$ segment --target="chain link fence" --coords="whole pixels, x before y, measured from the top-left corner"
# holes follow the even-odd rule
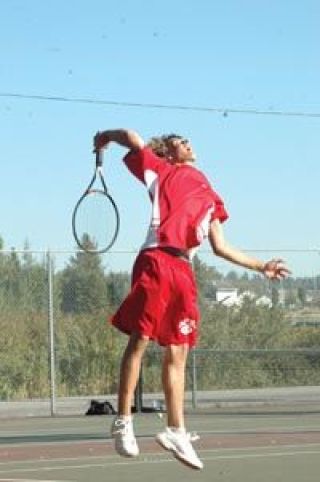
[[[51,415],[71,413],[85,413],[91,399],[106,399],[115,403],[119,365],[126,338],[110,327],[107,321],[130,288],[130,278],[127,270],[132,264],[136,252],[115,252],[99,256],[76,252],[63,252],[2,250],[0,254],[0,414]],[[206,264],[206,254],[200,255],[199,276],[203,322],[201,341],[198,349],[192,351],[189,358],[187,374],[187,397],[193,407],[211,398],[217,398],[217,390],[265,388],[269,387],[318,386],[320,379],[320,351],[317,347],[320,342],[320,275],[315,272],[274,286],[258,277],[252,279],[245,274],[231,271],[221,274],[219,268],[214,274]],[[144,394],[139,405],[161,399],[161,351],[151,345],[145,357],[140,387]],[[319,250],[298,252],[312,270],[318,270]],[[283,257],[290,258],[289,252]]]

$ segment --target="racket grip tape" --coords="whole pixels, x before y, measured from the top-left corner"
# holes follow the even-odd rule
[[[101,167],[103,163],[103,151],[99,149],[97,149],[96,152],[96,167]]]

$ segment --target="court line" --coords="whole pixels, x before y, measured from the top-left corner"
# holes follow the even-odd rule
[[[302,432],[313,433],[320,433],[320,425],[317,429],[313,426],[297,425],[292,427],[284,426],[265,427],[253,428],[242,428],[206,430],[196,430],[199,435],[238,435],[246,434],[250,435],[261,434],[271,434],[269,435],[304,433]],[[108,444],[112,443],[112,438],[103,434],[92,435],[96,438],[89,437],[93,434],[81,434],[82,435],[88,435],[88,438],[82,438],[78,440],[50,440],[24,441],[13,443],[1,443],[0,448],[9,446],[12,447],[24,447],[26,443],[30,446],[57,445],[67,445],[71,443],[79,445],[89,442],[93,444],[105,443]],[[154,435],[137,434],[137,439],[145,439],[154,438]],[[34,432],[30,437],[37,436]],[[19,437],[19,435],[14,435],[14,437]]]
[[[314,428],[314,420],[306,420],[310,423],[296,425],[288,427],[287,423],[285,422],[296,421],[296,417],[290,416],[277,418],[272,426],[263,426],[256,428],[241,428],[241,425],[248,420],[248,416],[243,417],[247,420],[242,420],[241,415],[240,416],[240,420],[236,421],[226,417],[218,418],[219,424],[223,421],[228,421],[228,423],[232,421],[233,427],[232,429],[200,430],[198,428],[197,432],[205,434],[236,433],[243,433],[250,432],[254,433],[264,431],[269,432],[274,430],[279,431],[283,430],[285,431],[304,430],[308,431],[310,426]],[[105,431],[94,433],[86,426],[83,433],[80,432],[81,437],[87,436],[89,441],[102,441],[100,440],[110,441],[110,437],[107,426]],[[79,427],[70,427],[67,432],[61,432],[61,428],[50,428],[50,434],[61,435],[61,436],[76,435],[79,433]],[[2,432],[2,436],[10,438],[11,437],[24,437],[26,433],[16,430],[7,430]],[[48,435],[48,429],[44,428],[40,428],[28,433],[28,438],[43,436]],[[202,416],[192,418],[192,423],[196,423],[200,426],[207,425],[207,423]],[[49,440],[48,443],[64,443],[64,440]],[[41,441],[27,442],[31,444],[42,444],[48,442]],[[80,443],[84,441],[83,437],[81,440],[72,440],[73,443]],[[19,442],[9,445],[16,446],[26,443],[24,442]],[[142,434],[138,437],[143,437],[146,435]],[[91,439],[92,435],[97,438]],[[235,428],[240,425],[239,429]],[[265,419],[265,417],[260,418]]]
[[[197,453],[207,453],[218,454],[222,452],[235,452],[258,451],[266,450],[267,451],[274,451],[278,448],[285,449],[300,449],[300,453],[304,453],[304,448],[315,447],[319,446],[319,453],[320,451],[320,442],[314,442],[316,443],[309,442],[311,443],[297,444],[274,445],[258,446],[237,447],[231,448],[226,447],[207,449],[198,448]],[[73,462],[86,459],[95,460],[109,460],[107,465],[112,465],[112,459],[119,460],[119,456],[115,453],[110,455],[83,456],[73,457],[32,459],[28,460],[15,460],[4,462],[0,462],[0,466],[17,465],[40,464],[49,462],[53,463],[66,462]],[[167,454],[164,452],[153,452],[144,454],[139,457],[144,457],[143,461],[147,460],[150,457],[162,457]],[[142,461],[139,459],[132,459],[130,463],[137,463]],[[0,470],[0,473],[7,472],[4,470]],[[118,462],[125,464],[125,458],[122,462]]]
[[[0,482],[69,482],[71,481],[55,480],[51,480],[45,479],[47,480],[31,479],[11,479],[5,478],[7,479],[0,479]]]
[[[253,435],[264,434],[300,434],[304,432],[311,433],[320,433],[320,425],[319,428],[308,427],[301,425],[302,426],[288,427],[259,427],[258,429],[250,428],[239,429],[233,428],[234,429],[201,430],[197,430],[197,432],[200,436],[203,435],[223,435],[225,434],[230,435],[255,434]]]
[[[147,458],[141,460],[129,461],[108,462],[104,463],[96,464],[67,465],[42,467],[36,468],[24,468],[4,470],[0,470],[0,473],[8,473],[31,472],[38,473],[42,471],[67,470],[80,469],[105,468],[112,466],[125,466],[130,465],[132,468],[134,465],[151,464],[176,463],[178,462],[173,458],[159,458],[159,454],[153,454],[157,457],[155,459]],[[319,455],[320,451],[320,447],[318,450],[314,450],[288,451],[289,452],[284,451],[268,453],[246,454],[234,454],[216,455],[212,457],[202,457],[203,461],[234,460],[257,459],[257,458],[290,457],[300,455]]]
[[[284,424],[283,422],[297,421],[295,417],[278,420],[274,419],[274,425],[260,426],[256,428],[246,427],[248,428],[234,427],[237,425],[243,425],[242,420],[237,421],[229,419],[224,419],[233,424],[233,429],[226,429],[198,430],[199,433],[210,433],[214,434],[218,433],[240,433],[248,431],[253,432],[280,430],[288,430],[292,431],[297,430],[310,430],[309,426],[314,427],[314,420],[306,420],[310,423],[296,425]],[[82,431],[77,428],[72,428],[65,432],[61,432],[61,429],[38,429],[28,433],[28,438],[44,436],[59,435],[68,437],[70,435],[88,436],[88,440],[91,440],[91,437],[96,437],[92,440],[103,440],[110,441],[111,437],[106,428],[106,431],[93,433],[89,429]],[[17,431],[8,431],[1,431],[1,437],[8,437],[8,439],[18,437],[25,437],[25,432]],[[192,420],[199,425],[207,425],[207,423],[202,417],[197,420]],[[147,436],[146,434],[138,434],[137,434],[139,438]],[[43,444],[43,441],[28,442],[30,443],[38,443]],[[82,442],[83,439],[79,440],[72,440],[72,442]],[[48,443],[56,442],[49,440]],[[58,440],[57,442],[63,442],[63,440]],[[319,431],[320,429],[320,419],[319,421]],[[221,419],[219,419],[219,424],[221,423]],[[315,431],[318,429],[312,429]]]

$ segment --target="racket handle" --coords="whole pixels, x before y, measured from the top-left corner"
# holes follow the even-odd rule
[[[96,167],[101,167],[103,163],[103,153],[102,149],[97,149],[96,152]]]

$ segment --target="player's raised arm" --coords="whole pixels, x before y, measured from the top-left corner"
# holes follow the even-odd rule
[[[94,148],[95,151],[100,150],[107,147],[109,143],[114,142],[117,144],[127,148],[131,150],[138,150],[143,148],[145,144],[144,140],[141,137],[138,133],[132,130],[120,129],[115,129],[113,130],[107,130],[96,133],[93,140]]]

